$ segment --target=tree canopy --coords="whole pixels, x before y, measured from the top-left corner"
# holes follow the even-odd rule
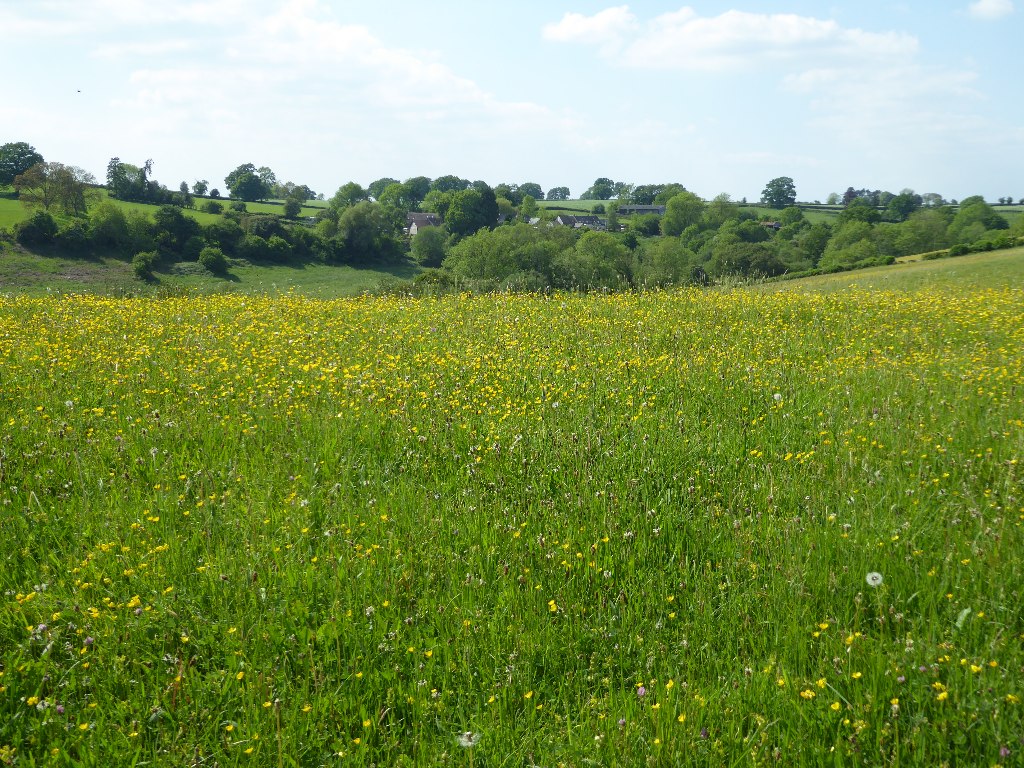
[[[275,180],[269,168],[263,167],[258,169],[250,162],[237,167],[225,177],[225,183],[231,196],[247,202],[253,202],[266,199],[270,193],[272,184]]]
[[[762,203],[774,208],[782,209],[792,205],[796,202],[796,191],[793,179],[789,177],[777,177],[768,182],[762,193],[761,199]]]
[[[0,148],[0,186],[11,185],[16,177],[24,173],[37,164],[45,162],[43,156],[26,142],[5,143]]]

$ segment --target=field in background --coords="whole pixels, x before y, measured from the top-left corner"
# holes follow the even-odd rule
[[[155,299],[0,296],[0,533],[10,544],[0,556],[0,754],[24,764],[417,765],[632,765],[1013,764],[1024,745],[1024,615],[1024,481],[1024,299],[1020,250],[746,289],[598,296],[315,299],[248,295]]]

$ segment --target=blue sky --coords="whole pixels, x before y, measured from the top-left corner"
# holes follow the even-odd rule
[[[331,195],[344,182],[450,174],[484,181],[568,186],[575,197],[600,176],[637,184],[678,182],[707,199],[722,192],[756,200],[768,179],[785,175],[794,178],[800,200],[820,200],[847,187],[937,192],[949,198],[1024,196],[1024,104],[1019,40],[1024,39],[1024,6],[1019,0],[933,0],[929,2],[671,2],[660,0],[626,3],[554,0],[418,2],[343,2],[330,0],[0,0],[0,48],[9,64],[0,109],[0,142],[28,141],[48,159],[82,167],[102,179],[111,156],[139,165],[151,157],[154,177],[171,188],[203,178],[222,188],[226,173],[245,162],[272,167],[277,176]]]

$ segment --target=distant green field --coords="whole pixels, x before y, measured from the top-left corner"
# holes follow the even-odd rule
[[[794,280],[764,283],[759,290],[802,290],[827,293],[855,288],[865,290],[911,291],[929,288],[972,290],[997,287],[1024,288],[1024,247],[1005,250],[978,253],[957,257],[925,261],[910,261],[889,266],[876,267]]]
[[[27,218],[30,212],[26,207],[15,198],[0,194],[0,228],[10,229],[14,224]],[[125,210],[136,210],[151,214],[160,206],[144,203],[115,200],[108,197],[105,189],[99,190],[100,200],[109,200]],[[269,202],[246,203],[246,211],[252,213],[270,213],[283,215],[283,203],[279,201],[267,201]],[[184,209],[184,212],[203,224],[208,224],[219,220],[221,215],[205,213],[197,209],[204,203],[213,198],[196,198],[196,209]],[[321,201],[312,201],[300,210],[300,218],[314,217],[327,206]],[[226,211],[232,200],[228,199],[218,199]]]
[[[168,293],[213,293],[226,292],[277,295],[294,291],[310,297],[325,299],[354,296],[377,289],[387,284],[414,278],[421,270],[412,264],[360,269],[348,266],[332,266],[323,264],[261,265],[233,262],[227,278],[213,276],[194,262],[177,263],[169,267],[157,267],[154,281],[146,284],[135,277],[128,261],[113,257],[89,259],[78,259],[0,251],[0,294],[12,292],[29,295],[56,293],[81,293],[111,296],[125,295],[158,295]]]

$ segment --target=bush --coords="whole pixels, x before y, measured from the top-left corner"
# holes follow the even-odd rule
[[[241,213],[246,212],[247,208],[245,202],[241,201],[232,201],[230,205],[231,210]]]
[[[212,273],[216,275],[222,275],[226,273],[228,265],[226,258],[222,250],[216,247],[209,246],[202,249],[199,256],[199,264]]]
[[[134,274],[140,279],[149,280],[153,278],[153,270],[158,258],[157,252],[153,251],[136,253],[132,260],[132,266]]]
[[[46,245],[52,243],[58,231],[58,225],[52,216],[47,211],[37,210],[30,218],[16,224],[14,228],[15,237],[22,246],[31,246]]]
[[[88,249],[90,242],[89,223],[78,220],[74,220],[60,227],[55,238],[55,242],[60,249],[74,253],[81,253]]]
[[[223,205],[220,203],[213,200],[207,200],[201,205],[200,210],[207,213],[214,214],[221,214],[223,211]]]
[[[957,256],[964,255],[970,252],[969,246],[963,243],[958,243],[949,248],[949,256]]]

